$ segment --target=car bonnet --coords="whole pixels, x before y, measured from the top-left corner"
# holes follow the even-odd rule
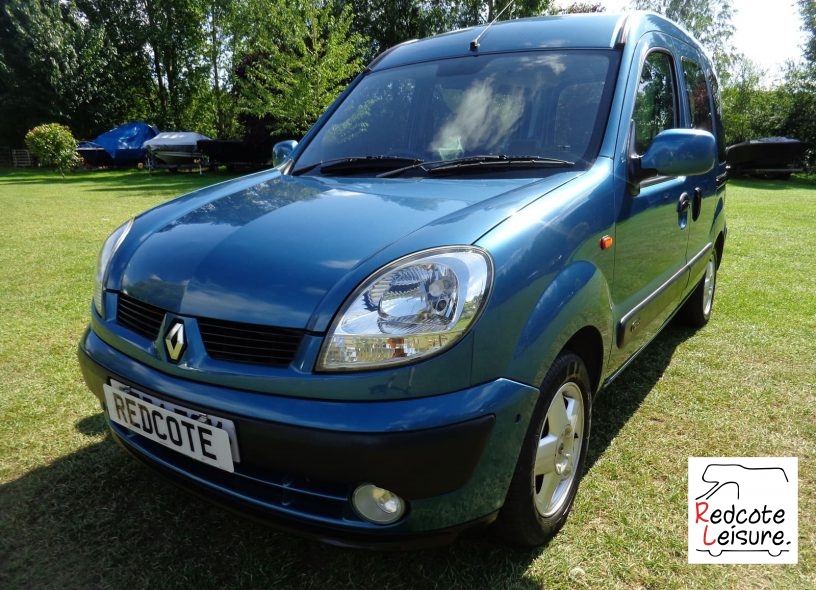
[[[577,175],[574,171],[555,174],[545,179],[488,179],[484,180],[422,179],[390,180],[282,176],[274,172],[253,183],[244,182],[163,205],[139,220],[118,255],[108,285],[147,303],[177,314],[295,328],[326,329],[309,322],[329,291],[342,298],[379,266],[404,255],[434,246],[471,243],[527,203]],[[333,302],[330,315],[341,302]]]

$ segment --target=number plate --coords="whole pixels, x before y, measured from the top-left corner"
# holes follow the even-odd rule
[[[234,472],[234,462],[238,459],[234,424],[228,420],[212,417],[158,400],[153,399],[111,379],[111,384],[104,385],[108,416],[114,422],[159,444],[202,462],[230,472]]]

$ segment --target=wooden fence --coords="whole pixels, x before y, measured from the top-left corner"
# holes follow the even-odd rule
[[[34,159],[32,155],[28,150],[24,149],[12,149],[12,159],[14,167],[32,167],[34,164]]]

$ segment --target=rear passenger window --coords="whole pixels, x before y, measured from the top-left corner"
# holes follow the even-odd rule
[[[683,58],[683,66],[686,94],[691,118],[690,127],[712,132],[714,128],[711,109],[711,101],[705,76],[703,70],[696,62]]]
[[[663,130],[677,127],[676,104],[676,85],[672,65],[672,59],[668,54],[661,52],[654,52],[647,57],[642,70],[637,93],[633,118],[635,123],[635,149],[638,154],[644,154],[655,136]]]

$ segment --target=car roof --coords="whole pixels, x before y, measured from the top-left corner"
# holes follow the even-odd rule
[[[537,17],[497,22],[491,25],[481,25],[442,34],[424,39],[405,42],[381,54],[369,67],[373,70],[432,60],[488,53],[549,49],[610,49],[639,38],[648,30],[658,30],[693,43],[689,35],[673,22],[656,13],[647,11],[633,11],[625,13],[595,13]],[[477,40],[478,47],[472,49],[472,43]]]

